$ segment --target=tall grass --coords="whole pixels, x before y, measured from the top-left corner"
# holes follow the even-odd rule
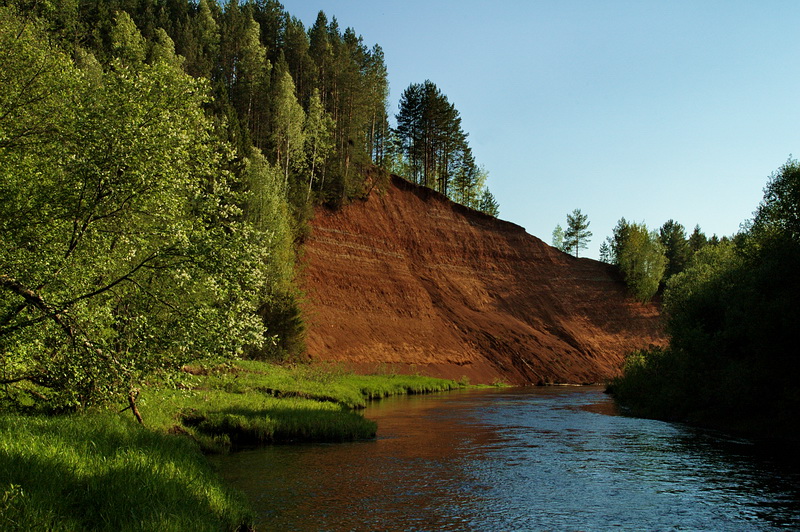
[[[148,430],[125,418],[109,413],[50,417],[9,415],[0,416],[0,530],[107,530],[111,531],[226,530],[247,529],[252,521],[252,515],[244,498],[224,486],[205,458],[190,440]]]

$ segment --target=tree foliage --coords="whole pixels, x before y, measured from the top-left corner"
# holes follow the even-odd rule
[[[565,234],[564,230],[560,224],[557,224],[552,233],[552,246],[561,251],[567,252],[565,245],[564,238]]]
[[[485,184],[488,172],[477,166],[467,139],[468,134],[462,129],[460,112],[431,80],[420,83],[413,83],[401,94],[397,123],[396,135],[402,162],[397,166],[406,172],[411,181],[434,189],[462,204],[494,216],[499,215],[499,205]]]
[[[0,38],[7,53],[1,54],[4,95],[0,101],[0,240],[0,348],[3,382],[21,384],[14,390],[63,409],[127,395],[133,398],[137,384],[147,375],[209,353],[241,354],[247,345],[258,345],[263,341],[261,324],[254,312],[264,279],[259,273],[267,255],[256,232],[241,219],[232,175],[224,169],[228,149],[214,138],[211,124],[201,109],[206,100],[206,85],[160,61],[148,66],[126,48],[140,49],[141,41],[125,16],[116,17],[119,54],[97,80],[79,69],[34,25],[5,8],[0,11]]]
[[[641,301],[649,301],[657,292],[665,271],[667,262],[663,246],[660,241],[657,233],[649,231],[644,224],[628,223],[623,218],[618,223],[615,229],[615,236],[613,246],[616,263],[619,267],[625,281],[634,296]]]
[[[796,426],[800,403],[795,376],[800,368],[800,360],[796,355],[796,332],[800,323],[797,301],[800,297],[800,243],[797,238],[797,214],[800,207],[800,182],[797,163],[790,160],[771,176],[753,221],[737,237],[702,247],[693,257],[684,271],[673,276],[667,283],[664,301],[670,344],[669,349],[641,353],[629,361],[623,377],[613,385],[619,399],[649,415],[671,419],[687,419],[768,436],[787,436],[785,428]]]
[[[659,231],[659,240],[664,248],[664,251],[667,262],[664,277],[665,281],[684,270],[691,257],[691,250],[686,235],[685,229],[681,224],[670,219],[662,225]]]
[[[563,241],[565,250],[572,252],[577,258],[581,249],[586,249],[593,233],[588,230],[590,223],[588,220],[588,215],[583,214],[580,209],[575,209],[573,212],[567,215],[567,227],[564,232],[564,237]]]
[[[305,235],[304,224],[316,200],[336,205],[364,195],[372,186],[370,167],[403,161],[387,116],[388,83],[383,51],[321,12],[309,31],[276,0],[219,2],[215,0],[148,2],[125,0],[57,0],[45,2],[6,0],[0,9],[0,326],[0,377],[4,399],[68,408],[127,397],[133,400],[139,381],[169,372],[197,356],[292,356],[303,352],[303,326],[295,277],[295,243]],[[450,137],[439,133],[428,161],[431,184],[469,206],[497,215],[497,202],[485,187],[487,173],[474,163],[454,106],[437,104],[449,119]]]

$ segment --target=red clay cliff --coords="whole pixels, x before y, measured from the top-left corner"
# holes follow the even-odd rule
[[[612,266],[560,252],[518,226],[455,204],[440,194],[393,176],[385,195],[373,192],[364,200],[358,200],[337,211],[319,208],[304,247],[303,283],[307,299],[303,307],[308,325],[307,348],[313,360],[342,363],[363,372],[385,369],[452,378],[469,377],[472,383],[508,382],[512,384],[597,383],[617,374],[626,352],[654,344],[665,344],[657,305],[634,302]]]

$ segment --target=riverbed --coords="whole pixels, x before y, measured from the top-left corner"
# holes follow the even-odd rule
[[[345,444],[283,445],[236,453],[215,459],[222,476],[247,494],[258,514],[257,530],[599,530],[618,529],[675,530],[761,530],[800,529],[800,471],[751,441],[677,424],[621,416],[601,387],[541,387],[467,391],[395,398],[372,404],[364,414],[380,424],[376,440]]]

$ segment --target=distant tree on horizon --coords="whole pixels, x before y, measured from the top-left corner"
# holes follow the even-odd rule
[[[588,220],[588,215],[583,214],[580,209],[575,209],[572,213],[567,215],[567,227],[564,233],[564,248],[570,252],[574,251],[574,255],[578,258],[580,249],[586,249],[593,234],[588,228],[590,224]]]
[[[564,230],[560,224],[557,224],[552,233],[552,246],[561,251],[567,252],[564,248]]]

